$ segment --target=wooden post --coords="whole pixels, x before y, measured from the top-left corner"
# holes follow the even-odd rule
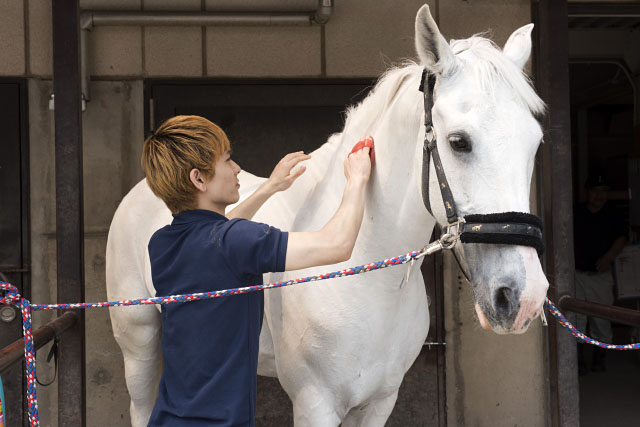
[[[537,70],[537,88],[549,108],[544,122],[545,141],[543,146],[544,214],[546,242],[546,272],[550,278],[549,297],[556,302],[562,296],[575,296],[573,238],[573,211],[571,157],[568,45],[568,19],[567,0],[540,0],[537,6],[537,23],[538,45],[536,66]],[[577,367],[576,340],[552,320],[549,324],[549,368],[551,420],[553,426],[579,427],[579,396]],[[569,315],[571,321],[575,315]]]

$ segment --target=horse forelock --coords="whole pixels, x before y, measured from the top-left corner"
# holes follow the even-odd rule
[[[529,78],[514,62],[510,60],[494,42],[480,35],[475,35],[469,38],[460,40],[451,40],[450,45],[457,59],[463,66],[456,69],[463,68],[471,73],[485,94],[491,96],[495,93],[494,88],[496,81],[501,81],[515,92],[520,102],[533,114],[537,116],[544,113],[546,106],[542,100],[535,91]],[[470,54],[462,54],[468,51]]]

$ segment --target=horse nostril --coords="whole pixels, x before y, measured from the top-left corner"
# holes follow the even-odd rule
[[[501,287],[495,292],[494,301],[495,309],[497,314],[505,316],[509,316],[514,305],[513,296],[513,292],[511,288],[505,287]]]

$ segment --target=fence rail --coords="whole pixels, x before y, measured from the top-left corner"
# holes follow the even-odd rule
[[[60,337],[65,330],[77,323],[79,317],[77,313],[72,311],[68,311],[56,319],[44,325],[34,332],[34,346],[36,350],[40,348],[52,340],[55,336]],[[17,362],[24,358],[24,340],[20,339],[15,341],[11,344],[0,350],[0,374]]]
[[[558,307],[562,310],[598,317],[624,324],[636,327],[640,327],[640,311],[608,305],[585,301],[566,296],[562,296],[558,302]]]

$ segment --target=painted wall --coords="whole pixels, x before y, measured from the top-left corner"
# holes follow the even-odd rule
[[[136,27],[98,27],[91,32],[89,45],[92,99],[84,115],[85,268],[87,301],[104,300],[104,254],[109,221],[122,196],[143,176],[138,163],[143,139],[143,79],[154,77],[202,78],[215,77],[375,77],[391,64],[413,56],[413,21],[422,0],[336,0],[333,15],[326,27],[208,27],[204,28]],[[445,305],[447,336],[447,390],[449,426],[545,426],[547,393],[544,330],[536,322],[525,335],[502,337],[482,331],[475,318],[469,287],[458,282],[456,269],[447,260]],[[47,108],[52,86],[51,0],[4,0],[0,16],[0,76],[23,76],[29,80],[29,126],[31,150],[31,205],[33,277],[33,301],[55,301],[55,195],[53,152],[53,112]],[[128,398],[124,384],[122,359],[111,332],[106,310],[91,310],[87,312],[87,390],[89,427],[108,424],[121,427],[128,424]],[[531,21],[531,0],[429,0],[433,12],[446,38],[463,38],[475,33],[490,30],[496,43],[502,45],[514,29]],[[213,0],[80,0],[82,9],[105,10],[205,10]],[[42,426],[56,426],[56,384],[39,391]],[[49,317],[38,312],[35,323],[43,324]],[[53,373],[44,365],[39,365],[43,376]]]

